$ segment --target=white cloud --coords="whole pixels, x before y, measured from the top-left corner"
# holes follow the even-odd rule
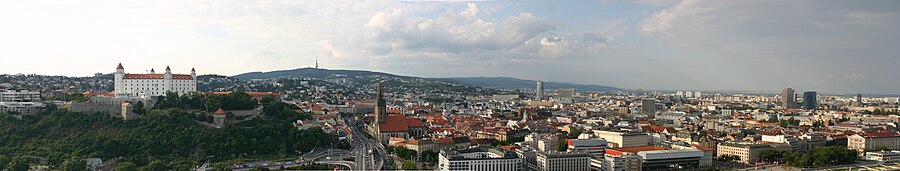
[[[772,0],[750,1],[684,0],[670,7],[662,9],[640,23],[636,29],[646,35],[657,38],[678,49],[702,55],[694,58],[704,59],[693,63],[716,61],[724,61],[728,63],[714,63],[709,66],[726,65],[737,66],[707,74],[711,78],[723,78],[739,77],[749,81],[775,81],[783,86],[790,85],[828,90],[867,89],[873,91],[886,91],[892,88],[871,82],[884,82],[890,78],[875,78],[878,71],[873,68],[896,67],[897,58],[893,54],[900,53],[900,50],[887,46],[900,43],[900,12],[895,10],[900,4],[895,2],[801,1],[778,1]],[[822,76],[833,78],[822,73],[854,73],[837,75],[843,75],[844,80],[834,79],[821,80]],[[704,72],[709,69],[688,68],[694,72]],[[662,58],[685,58],[678,56],[661,56]],[[742,85],[722,85],[721,87],[736,87]],[[866,82],[869,84],[857,84],[857,82]]]

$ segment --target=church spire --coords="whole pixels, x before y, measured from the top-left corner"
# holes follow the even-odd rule
[[[526,123],[528,119],[528,111],[527,109],[523,111],[522,119],[521,121],[522,123]]]
[[[376,127],[378,122],[384,122],[387,114],[386,111],[386,102],[384,98],[383,97],[383,89],[382,82],[378,82],[377,85],[376,89],[377,93],[375,99],[375,110],[374,112],[375,118]]]

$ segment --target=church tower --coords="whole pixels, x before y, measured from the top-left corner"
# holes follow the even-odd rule
[[[373,122],[374,129],[376,133],[380,133],[380,129],[379,124],[385,122],[387,113],[386,112],[386,102],[384,98],[383,97],[383,87],[382,83],[378,83],[377,86],[377,92],[375,102],[374,114],[375,116]]]

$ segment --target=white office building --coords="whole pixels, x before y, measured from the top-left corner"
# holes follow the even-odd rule
[[[32,114],[39,111],[45,105],[40,102],[41,96],[39,92],[36,92],[24,90],[0,90],[0,112],[15,114]]]
[[[489,147],[476,147],[478,146],[465,149],[452,149],[442,150],[439,155],[438,170],[446,171],[455,170],[482,171],[522,171],[524,168],[524,159],[519,157],[513,152],[497,148]]]
[[[591,170],[591,155],[587,153],[571,152],[537,152],[537,167],[539,171],[587,171]]]

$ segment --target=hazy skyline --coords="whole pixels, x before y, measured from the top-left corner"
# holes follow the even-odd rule
[[[51,75],[86,76],[99,72],[111,73],[120,61],[128,72],[137,73],[154,68],[159,72],[168,65],[177,73],[189,73],[190,68],[196,68],[199,74],[233,75],[253,71],[268,71],[312,67],[318,55],[320,68],[368,70],[424,77],[497,76],[612,86],[631,89],[742,90],[779,91],[788,85],[799,92],[809,90],[840,93],[900,93],[900,80],[895,74],[900,72],[900,21],[900,1],[802,1],[640,0],[595,0],[590,1],[474,1],[470,2],[386,1],[99,1],[84,2],[62,1],[34,1],[0,2],[0,19],[5,25],[0,31],[0,55],[7,64],[0,68],[2,74],[31,73]]]

